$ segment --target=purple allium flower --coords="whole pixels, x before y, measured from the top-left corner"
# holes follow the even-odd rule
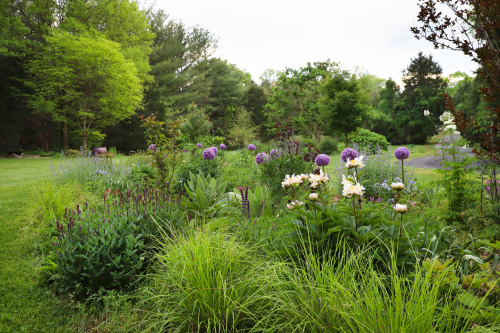
[[[270,156],[273,158],[276,158],[281,156],[281,151],[279,149],[275,148],[276,149],[272,149],[270,152]]]
[[[315,163],[319,166],[327,166],[329,164],[330,160],[329,156],[325,154],[319,154],[315,159]]]
[[[218,153],[218,149],[215,147],[211,147],[208,149],[212,149],[213,150],[215,155]]]
[[[265,162],[269,161],[269,156],[265,153],[258,153],[255,158],[256,163],[259,165]]]
[[[400,147],[395,150],[394,156],[399,160],[407,159],[408,158],[410,153],[408,149],[409,148],[404,147]]]
[[[248,146],[248,150],[253,151],[257,148],[256,147],[254,144],[249,144]]]
[[[156,149],[156,145],[154,144],[150,144],[148,148],[150,150],[155,150]]]
[[[222,150],[225,150],[226,149],[226,145],[224,144],[220,144],[219,148]]]
[[[209,148],[208,148],[203,151],[202,155],[205,160],[212,160],[214,159],[216,154],[215,153],[213,149]]]
[[[346,148],[342,151],[341,156],[342,161],[347,162],[348,160],[352,160],[355,159],[358,155],[358,154],[354,149],[348,148]]]
[[[199,148],[202,148],[204,146],[200,143],[198,143],[195,145]]]

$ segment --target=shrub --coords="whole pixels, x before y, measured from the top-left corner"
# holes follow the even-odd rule
[[[350,137],[350,142],[357,143],[358,147],[366,149],[369,153],[375,153],[377,149],[387,150],[389,144],[384,136],[370,131],[366,129],[360,129]]]
[[[125,289],[135,286],[138,276],[143,272],[144,266],[149,260],[148,251],[153,244],[153,240],[163,233],[180,225],[183,215],[177,202],[173,202],[167,193],[149,189],[139,189],[135,192],[112,192],[108,189],[104,194],[104,203],[97,206],[77,205],[76,210],[66,209],[65,221],[56,221],[57,241],[53,241],[53,250],[46,267],[52,274],[51,278],[57,291],[64,294],[69,294],[78,299],[85,299],[94,294],[104,291],[116,289]]]
[[[180,164],[177,170],[175,179],[179,180],[171,186],[172,190],[177,193],[183,189],[182,183],[186,182],[190,179],[189,174],[192,173],[197,175],[200,171],[205,176],[210,176],[216,179],[220,174],[220,159],[216,157],[214,160],[204,160],[201,154],[203,150],[201,150],[185,162]]]
[[[338,151],[338,141],[331,138],[327,138],[322,141],[321,141],[319,145],[319,149],[321,153],[329,155],[333,153]]]

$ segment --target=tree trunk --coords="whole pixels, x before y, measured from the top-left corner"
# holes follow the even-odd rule
[[[345,136],[345,140],[346,148],[348,148],[348,142],[349,144],[348,139],[348,135],[346,132]]]
[[[82,132],[83,146],[83,150],[86,151],[87,145],[87,132],[85,131]]]
[[[61,144],[63,149],[67,150],[69,146],[68,141],[68,135],[67,130],[68,130],[66,122],[62,122],[61,121],[60,126]]]

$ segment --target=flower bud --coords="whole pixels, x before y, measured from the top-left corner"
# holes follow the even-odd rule
[[[395,211],[401,213],[401,214],[405,214],[406,213],[408,209],[406,205],[404,204],[396,204],[394,208]]]
[[[314,201],[316,201],[318,198],[318,194],[316,193],[310,193],[309,198],[309,200]]]
[[[404,189],[404,184],[400,182],[396,183],[391,183],[391,188],[397,191],[400,191]]]

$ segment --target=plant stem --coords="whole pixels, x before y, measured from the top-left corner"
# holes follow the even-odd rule
[[[358,218],[357,218],[355,197],[354,195],[352,196],[353,202],[353,210],[355,218],[355,229],[357,233],[358,231]]]

